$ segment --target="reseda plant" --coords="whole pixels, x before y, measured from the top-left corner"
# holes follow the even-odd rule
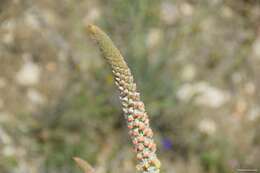
[[[160,162],[156,155],[156,145],[153,139],[153,133],[150,127],[149,123],[149,119],[147,114],[145,110],[144,103],[140,99],[140,95],[137,91],[136,85],[130,70],[128,66],[120,52],[113,43],[111,39],[101,29],[94,25],[87,25],[87,31],[91,36],[97,43],[101,52],[103,57],[106,59],[110,66],[115,80],[115,83],[119,90],[120,94],[120,99],[122,107],[129,131],[130,136],[132,141],[138,162],[136,169],[142,173],[160,173]],[[74,159],[82,169],[87,173],[93,172],[86,163],[78,158]]]

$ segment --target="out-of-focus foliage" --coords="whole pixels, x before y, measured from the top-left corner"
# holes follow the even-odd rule
[[[0,156],[0,172],[7,173],[74,173],[79,172],[71,157],[78,156],[87,160],[96,167],[98,173],[111,172],[135,172],[135,162],[118,99],[118,94],[115,89],[110,71],[90,39],[84,33],[84,23],[96,23],[108,33],[122,52],[133,72],[147,109],[159,148],[158,152],[161,159],[164,172],[223,173],[236,172],[236,168],[252,168],[259,170],[260,154],[260,125],[260,95],[259,91],[260,81],[258,75],[260,71],[260,3],[256,0],[232,0],[228,1],[214,0],[161,0],[157,1],[109,0],[56,1],[50,0],[0,0]]]

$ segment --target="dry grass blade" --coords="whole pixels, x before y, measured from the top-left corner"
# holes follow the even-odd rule
[[[84,160],[80,158],[76,157],[73,158],[74,160],[77,164],[84,172],[85,173],[94,173],[94,170],[90,164]]]

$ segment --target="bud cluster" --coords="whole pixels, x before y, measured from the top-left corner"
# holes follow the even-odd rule
[[[144,173],[158,173],[159,171],[160,163],[155,154],[156,149],[156,145],[153,140],[153,133],[149,125],[149,120],[143,103],[140,99],[140,94],[136,90],[136,85],[133,80],[130,70],[118,67],[112,66],[113,70],[113,73],[115,77],[115,82],[119,89],[120,93],[120,99],[122,104],[123,110],[129,131],[129,134],[131,137],[135,152],[137,153],[137,158],[139,162],[136,168]]]
[[[143,173],[160,173],[160,162],[155,154],[156,148],[153,138],[153,133],[149,125],[149,119],[147,114],[143,103],[140,99],[140,95],[137,91],[132,74],[120,52],[113,43],[111,39],[100,29],[94,25],[88,25],[87,30],[93,38],[98,44],[103,56],[111,66],[112,70],[115,80],[115,82],[120,92],[120,98],[122,105],[123,110],[127,124],[134,148],[136,152],[137,158],[139,162],[136,168]]]

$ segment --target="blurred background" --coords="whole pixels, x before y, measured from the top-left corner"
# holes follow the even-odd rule
[[[158,155],[161,160],[164,173],[236,173],[238,168],[260,169],[260,77],[260,0],[172,0],[109,0],[0,0],[0,173],[80,173],[71,157],[78,156],[88,161],[95,166],[97,173],[135,173],[135,160],[120,106],[118,96],[109,67],[101,57],[97,47],[84,31],[84,23],[95,23],[108,33],[122,52],[131,68],[151,119],[151,123],[158,146]]]

